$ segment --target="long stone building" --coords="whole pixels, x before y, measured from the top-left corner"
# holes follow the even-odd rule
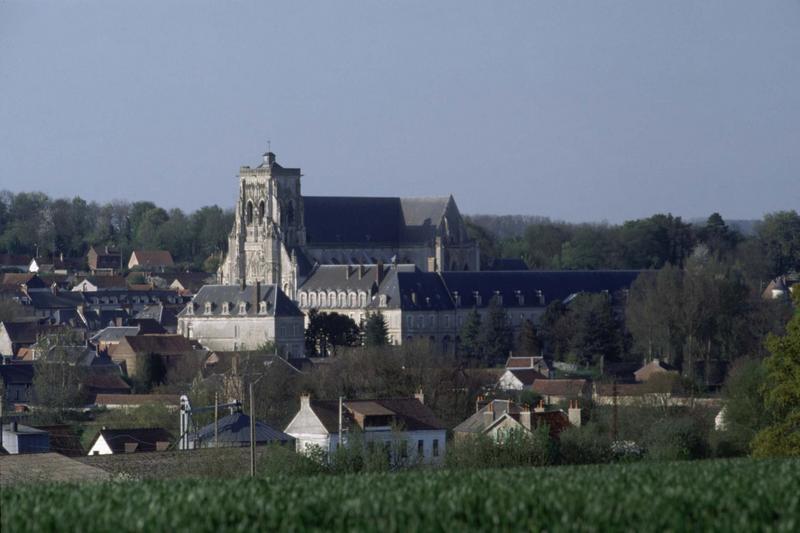
[[[439,198],[322,197],[303,196],[301,190],[301,172],[299,168],[286,168],[277,163],[274,152],[266,152],[259,167],[242,166],[239,173],[239,190],[234,223],[229,239],[228,254],[219,271],[219,283],[237,285],[243,280],[249,285],[259,282],[278,285],[290,298],[296,299],[296,291],[316,265],[328,265],[409,263],[426,272],[479,270],[479,250],[476,242],[468,238],[464,222],[452,196]]]

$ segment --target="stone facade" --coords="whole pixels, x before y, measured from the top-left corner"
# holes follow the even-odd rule
[[[296,289],[306,278],[315,264],[364,264],[394,261],[412,263],[424,271],[479,270],[479,256],[477,243],[468,238],[465,225],[453,198],[372,198],[350,197],[304,197],[301,192],[301,173],[299,168],[285,168],[278,164],[272,152],[263,155],[263,163],[256,168],[240,167],[238,197],[234,224],[229,239],[229,251],[217,275],[221,284],[257,283],[276,284],[292,299],[296,299]]]

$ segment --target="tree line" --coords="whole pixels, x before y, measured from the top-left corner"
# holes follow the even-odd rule
[[[177,208],[165,209],[149,201],[136,202],[116,201],[104,203],[88,202],[77,196],[71,199],[53,199],[40,192],[12,193],[4,190],[0,195],[0,253],[16,254],[45,257],[84,257],[90,246],[107,246],[120,251],[126,260],[133,249],[164,249],[170,251],[175,261],[183,266],[199,269],[215,270],[221,253],[226,252],[228,235],[233,223],[233,211],[214,206],[206,206],[189,213]]]

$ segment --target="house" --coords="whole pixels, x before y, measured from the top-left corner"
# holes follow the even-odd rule
[[[508,357],[505,365],[507,369],[532,369],[542,374],[549,379],[554,377],[554,370],[549,362],[544,357],[538,356],[516,356],[512,355]]]
[[[86,256],[88,267],[92,274],[113,274],[121,270],[122,266],[121,252],[110,250],[108,246],[102,248],[91,246]]]
[[[278,352],[292,358],[303,356],[305,344],[304,331],[304,315],[277,285],[263,285],[259,282],[253,285],[205,285],[178,315],[178,332],[190,339],[194,339],[210,350],[232,351],[257,349],[268,343],[274,343]]]
[[[82,378],[81,382],[84,391],[88,398],[88,402],[91,404],[96,402],[96,398],[99,394],[114,395],[129,395],[131,392],[131,387],[118,373],[104,372],[91,372]]]
[[[590,382],[585,379],[540,379],[534,381],[531,390],[543,398],[546,404],[553,404],[576,400],[584,401],[591,399],[591,391]]]
[[[49,287],[36,273],[7,273],[2,275],[2,282],[1,284],[4,290],[21,290],[25,292],[29,289],[41,289]]]
[[[6,321],[0,322],[0,355],[7,356],[16,356],[20,348],[28,347],[36,343],[38,336],[44,332],[48,327],[39,323],[39,320],[12,321]]]
[[[84,278],[73,286],[72,291],[77,292],[96,292],[99,290],[127,290],[128,286],[125,278],[118,275],[104,275],[100,276],[93,276]]]
[[[547,410],[541,407],[532,410],[527,406],[521,406],[509,400],[489,400],[485,402],[480,398],[476,404],[476,412],[453,429],[454,439],[459,440],[480,435],[485,435],[497,441],[502,441],[513,431],[531,432],[542,425],[547,424],[551,437],[557,438],[563,430],[573,425],[581,425],[581,412],[577,404],[571,404],[569,413],[559,410]]]
[[[128,269],[132,270],[135,269],[162,272],[166,269],[174,267],[173,259],[169,251],[163,250],[134,250],[131,254],[128,264]]]
[[[424,403],[424,397],[419,392],[414,398],[341,400],[341,424],[344,446],[356,432],[370,446],[378,445],[399,448],[401,456],[425,463],[437,463],[442,461],[446,445],[446,427]],[[300,410],[283,431],[296,439],[296,449],[302,453],[315,445],[328,454],[333,453],[340,444],[340,400],[312,400],[307,394],[300,397]]]
[[[184,308],[184,304],[166,304],[162,302],[158,302],[144,307],[135,315],[135,319],[140,320],[147,319],[151,319],[158,323],[167,333],[177,333],[178,318],[178,314]]]
[[[180,404],[178,396],[169,394],[107,394],[99,393],[95,395],[94,406],[110,409],[119,409],[124,410],[135,409],[145,405],[156,405],[164,407],[170,411],[177,410]]]
[[[153,355],[158,356],[166,368],[175,365],[180,358],[199,355],[193,344],[186,338],[180,335],[166,334],[159,335],[142,335],[122,337],[118,343],[109,354],[114,362],[120,365],[128,376],[133,377],[137,375],[138,363],[141,357]]]
[[[204,285],[215,282],[215,276],[204,272],[184,272],[175,275],[168,287],[184,294],[192,295],[197,293]]]
[[[502,390],[531,390],[535,380],[546,380],[547,376],[531,368],[510,368],[505,371],[497,383],[498,388]]]
[[[139,334],[139,326],[110,326],[98,332],[88,340],[97,347],[98,351],[106,351],[115,346],[125,337],[130,336],[134,336]]]
[[[4,404],[13,406],[18,405],[26,405],[33,401],[33,380],[35,373],[35,368],[33,364],[29,362],[16,362],[0,365],[0,377],[3,383]]]
[[[50,446],[49,433],[45,431],[29,426],[20,424],[15,420],[10,423],[2,425],[2,447],[10,454],[45,453],[50,452]]]
[[[189,449],[219,447],[245,447],[250,445],[250,417],[240,412],[235,412],[219,419],[216,425],[212,422],[190,436]],[[294,439],[282,431],[275,429],[260,421],[255,421],[255,439],[256,445],[278,444],[285,445],[294,443]]]
[[[673,376],[677,378],[680,374],[676,368],[658,359],[654,359],[634,372],[635,382],[645,382],[657,375],[664,375]]]
[[[11,272],[15,271],[20,272],[26,272],[30,263],[32,258],[30,256],[13,254],[0,254],[0,271]]]
[[[160,451],[164,451],[169,448],[173,440],[172,436],[164,428],[142,428],[108,429],[103,428],[96,436],[90,445],[88,455],[101,455]]]

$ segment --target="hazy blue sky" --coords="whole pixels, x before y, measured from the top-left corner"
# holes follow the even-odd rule
[[[756,218],[769,211],[800,208],[800,1],[519,1],[320,2],[152,1],[0,1],[0,189],[45,191],[53,196],[80,195],[91,200],[144,199],[189,210],[213,202],[230,208],[236,199],[238,166],[258,164],[269,138],[281,164],[303,168],[303,191],[309,195],[454,195],[463,212],[536,214],[569,220],[617,221],[668,211],[691,218],[719,211],[727,218]]]

